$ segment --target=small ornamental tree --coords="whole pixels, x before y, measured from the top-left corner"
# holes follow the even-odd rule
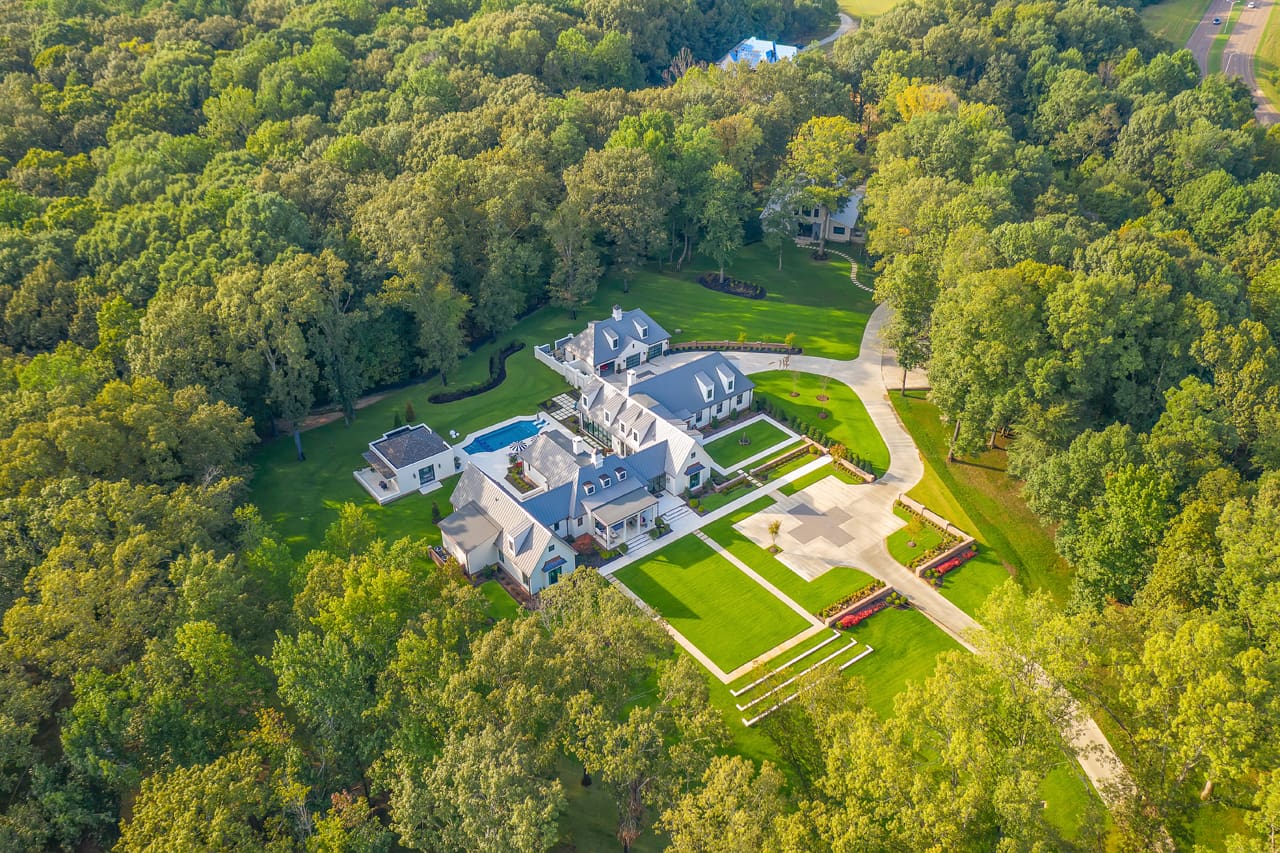
[[[405,423],[413,423],[416,419],[416,412],[411,402],[406,402],[404,413]]]
[[[781,524],[780,519],[775,519],[768,524],[768,529],[771,539],[771,543],[774,548],[776,548],[776,539],[780,532]]]

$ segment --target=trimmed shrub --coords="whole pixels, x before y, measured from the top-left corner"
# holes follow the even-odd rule
[[[490,378],[485,383],[436,394],[427,399],[431,404],[440,404],[452,402],[481,394],[493,389],[502,383],[506,377],[505,361],[511,355],[525,348],[525,344],[522,340],[512,343],[490,357]]]

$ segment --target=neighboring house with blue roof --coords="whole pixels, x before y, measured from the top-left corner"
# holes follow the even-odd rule
[[[585,330],[569,339],[563,345],[564,362],[581,362],[592,373],[598,376],[620,374],[666,353],[669,347],[670,336],[665,329],[640,309],[625,311],[615,304],[609,318],[589,322]]]
[[[762,63],[770,64],[794,58],[801,50],[798,46],[784,44],[754,37],[748,37],[740,42],[725,55],[717,64],[722,68],[728,68],[740,62],[745,62],[752,70]]]

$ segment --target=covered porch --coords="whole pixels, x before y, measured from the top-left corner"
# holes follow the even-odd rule
[[[636,488],[628,493],[590,510],[593,536],[603,548],[612,549],[653,528],[658,512],[659,499],[643,488]]]
[[[401,490],[397,480],[396,471],[388,466],[372,451],[365,451],[362,456],[371,466],[354,472],[355,480],[381,505],[385,505],[409,493]]]

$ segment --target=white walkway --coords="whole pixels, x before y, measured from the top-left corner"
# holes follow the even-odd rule
[[[890,451],[890,467],[880,479],[868,486],[859,513],[869,513],[880,523],[902,526],[892,510],[898,495],[909,490],[923,478],[924,467],[917,448],[889,401],[885,360],[893,356],[883,351],[879,332],[890,312],[883,304],[869,317],[858,358],[847,361],[800,355],[791,357],[790,370],[829,376],[844,383],[858,395]],[[882,541],[876,547],[863,550],[858,567],[885,582],[907,598],[913,606],[968,650],[977,651],[970,639],[982,626],[924,581],[893,559]],[[1067,735],[1089,780],[1104,798],[1124,782],[1125,771],[1096,723],[1081,711]],[[732,512],[788,483],[819,469],[829,461],[823,456],[703,517],[690,512],[672,522],[673,533],[645,548],[633,551],[601,570],[607,577],[657,548]],[[766,354],[726,353],[747,374],[777,369],[776,357]],[[733,679],[717,667],[690,642],[664,622],[672,636],[723,683]],[[650,612],[624,585],[614,580],[624,593]]]

